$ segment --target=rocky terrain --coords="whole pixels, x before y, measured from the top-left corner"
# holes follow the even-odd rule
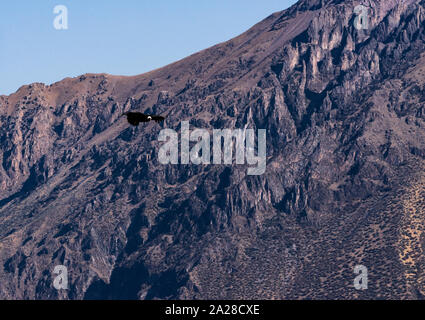
[[[356,1],[302,0],[287,10],[273,14],[238,37],[160,69],[134,77],[87,74],[77,78],[69,78],[49,86],[39,83],[24,86],[11,96],[0,96],[0,299],[422,299],[425,295],[425,1],[370,0],[360,3],[369,8],[369,29],[357,30],[354,26]],[[158,160],[160,130],[164,128],[179,130],[181,121],[190,121],[191,126],[204,129],[243,128],[267,129],[267,170],[262,176],[248,176],[245,165],[161,165]],[[167,116],[166,122],[130,127],[121,114],[130,110]],[[69,290],[56,290],[53,286],[55,265],[66,265],[69,273]],[[368,268],[368,290],[356,290],[353,284],[357,264]]]

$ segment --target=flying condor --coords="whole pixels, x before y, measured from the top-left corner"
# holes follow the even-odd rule
[[[122,115],[126,116],[129,123],[130,124],[134,126],[138,126],[140,122],[149,122],[152,120],[158,122],[158,123],[164,120],[165,118],[161,116],[155,115],[148,115],[138,112],[127,112]]]

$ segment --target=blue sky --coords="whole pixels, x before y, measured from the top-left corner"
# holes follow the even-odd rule
[[[22,85],[34,82],[42,82],[50,84],[69,76],[73,77],[85,73],[107,73],[119,75],[135,75],[163,66],[220,42],[225,41],[243,32],[272,13],[288,8],[296,0],[179,0],[59,0],[55,1],[47,0],[15,0],[0,2],[0,94],[9,94],[15,91]],[[54,15],[53,10],[56,5],[65,5],[68,9],[68,30],[56,30],[53,26]]]

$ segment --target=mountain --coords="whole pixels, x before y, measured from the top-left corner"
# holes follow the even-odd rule
[[[355,1],[306,0],[270,16],[239,36],[160,69],[134,77],[88,74],[64,80],[49,86],[39,83],[23,86],[14,94],[0,98],[0,299],[423,299],[425,294],[425,107],[425,1],[367,1],[369,28],[356,30]],[[191,128],[214,129],[250,128],[267,130],[267,168],[263,175],[247,175],[247,165],[161,164],[158,159],[160,130],[170,128],[179,132],[182,121],[189,121]],[[130,110],[167,116],[165,122],[131,127],[121,115]],[[69,290],[56,290],[53,284],[57,264],[68,267]],[[368,290],[356,290],[354,268],[361,265],[368,270]]]

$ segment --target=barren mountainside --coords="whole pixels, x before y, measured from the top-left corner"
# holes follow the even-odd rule
[[[39,83],[24,86],[11,96],[0,96],[0,299],[405,299],[423,299],[425,293],[425,1],[370,0],[360,3],[369,8],[369,29],[357,30],[354,26],[356,1],[303,0],[284,11],[273,14],[241,35],[158,70],[132,77],[88,74],[63,80],[49,86]],[[162,165],[158,159],[160,129],[169,128],[179,131],[181,121],[190,121],[191,128],[216,129],[254,128],[267,130],[267,167],[264,175],[248,176],[246,165]],[[167,121],[131,127],[121,115],[128,110],[165,115]],[[57,290],[53,287],[54,267],[65,264],[69,273],[69,290]],[[368,290],[356,290],[353,285],[356,265],[366,265],[369,275]]]

